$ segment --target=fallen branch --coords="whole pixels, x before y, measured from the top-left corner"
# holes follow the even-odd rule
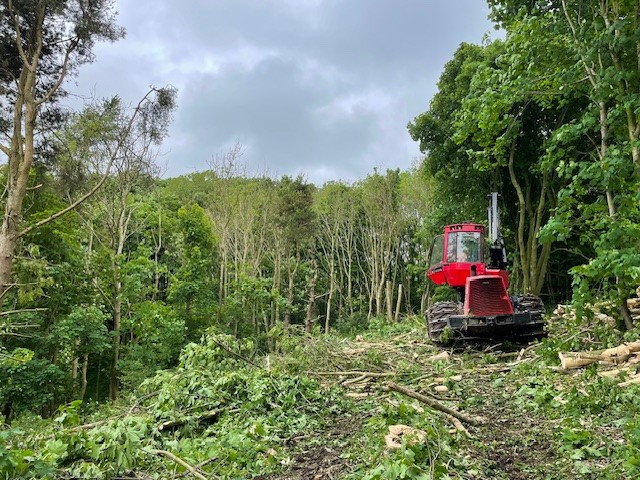
[[[164,422],[158,426],[158,431],[162,431],[168,429],[177,427],[182,426],[189,421],[205,421],[213,419],[217,417],[222,411],[222,409],[215,409],[202,413],[201,415],[190,417],[186,419],[169,420]]]
[[[357,377],[347,380],[343,381],[341,384],[344,386],[346,386],[358,383],[365,380],[370,377],[368,377],[364,374]]]
[[[329,372],[308,372],[311,374],[329,376],[357,376],[374,377],[378,377],[395,376],[396,374],[392,372],[377,372],[355,371],[333,371]]]
[[[451,415],[447,414],[444,414],[447,418],[454,426],[456,430],[462,433],[466,436],[470,438],[471,438],[471,434],[469,432],[464,426],[461,421]]]
[[[165,457],[182,466],[189,471],[192,475],[201,480],[207,480],[207,478],[199,472],[192,466],[174,454],[170,452],[165,450],[151,449],[143,449],[145,452],[156,455]]]
[[[391,390],[401,393],[418,400],[436,410],[444,413],[474,426],[483,425],[487,422],[485,418],[477,416],[473,416],[461,413],[446,406],[434,399],[424,395],[392,382],[387,382],[386,385]]]

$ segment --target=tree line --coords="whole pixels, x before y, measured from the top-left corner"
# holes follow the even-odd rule
[[[451,209],[438,209],[445,221],[461,211],[471,211],[489,189],[501,191],[507,211],[507,233],[515,252],[512,261],[519,289],[536,293],[557,293],[571,286],[577,306],[583,307],[596,295],[615,303],[624,329],[635,327],[626,302],[640,283],[640,2],[619,0],[601,1],[554,0],[546,1],[488,0],[492,18],[505,33],[505,38],[480,45],[462,44],[444,70],[429,109],[409,123],[409,131],[426,155],[424,166],[433,177],[436,205],[450,204]]]
[[[0,235],[0,407],[6,419],[27,410],[50,412],[60,403],[74,398],[113,399],[159,369],[174,366],[181,348],[210,328],[253,340],[261,351],[277,350],[292,330],[312,334],[334,330],[354,332],[376,316],[391,322],[423,312],[429,302],[450,292],[429,286],[424,275],[429,245],[445,224],[486,220],[486,194],[501,191],[504,233],[509,249],[513,291],[537,293],[549,304],[572,297],[580,308],[597,296],[609,299],[620,310],[620,328],[635,328],[625,302],[640,283],[640,97],[638,1],[489,1],[494,21],[506,32],[504,39],[461,45],[445,68],[427,110],[407,125],[425,156],[410,170],[373,171],[357,182],[331,182],[316,187],[302,176],[277,178],[247,173],[241,144],[214,157],[206,171],[160,180],[155,160],[175,108],[175,89],[152,88],[137,105],[127,106],[118,97],[94,102],[68,115],[60,110],[64,81],[81,64],[91,60],[94,41],[122,38],[109,1],[87,2],[80,0],[23,2],[3,0],[0,4],[3,63],[0,76],[4,164],[0,172],[4,215]]]

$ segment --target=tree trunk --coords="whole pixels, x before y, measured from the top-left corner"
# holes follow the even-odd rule
[[[288,281],[287,298],[288,304],[285,310],[284,315],[284,325],[286,329],[291,325],[292,308],[294,297],[294,273],[290,269],[288,272]]]
[[[111,400],[117,399],[119,392],[118,366],[117,365],[119,360],[121,341],[121,335],[120,330],[121,326],[122,306],[121,291],[123,286],[116,273],[116,280],[114,286],[113,319],[114,323],[113,328],[113,350],[109,389],[109,395]],[[112,268],[117,268],[114,264]]]
[[[331,314],[333,295],[335,288],[335,269],[332,263],[332,267],[330,269],[330,282],[328,295],[326,307],[326,312],[324,326],[324,330],[325,334],[328,334],[330,330],[330,324]]]
[[[307,304],[306,316],[305,321],[305,332],[310,334],[312,331],[312,325],[313,313],[316,299],[315,294],[315,288],[317,280],[318,274],[316,266],[314,261],[312,266],[313,270],[313,274],[309,284],[309,294]]]
[[[89,354],[85,352],[84,356],[82,368],[81,391],[80,389],[79,399],[83,400],[85,396],[88,382],[87,381],[88,366],[89,360]]]
[[[388,323],[393,321],[393,285],[391,281],[386,281],[386,309]]]
[[[400,315],[401,302],[402,298],[403,285],[401,282],[398,286],[398,295],[397,299],[395,312],[394,321],[397,322],[399,321]]]
[[[12,264],[17,244],[20,234],[20,226],[22,219],[22,209],[34,153],[34,127],[38,110],[34,96],[35,86],[35,70],[37,63],[37,58],[32,70],[24,66],[19,79],[19,92],[13,107],[14,112],[12,137],[8,155],[8,173],[7,184],[5,188],[7,197],[4,209],[4,215],[2,225],[0,229],[0,299],[4,298],[12,283]]]

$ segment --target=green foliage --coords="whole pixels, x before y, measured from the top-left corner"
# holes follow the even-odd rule
[[[84,478],[111,478],[142,469],[160,474],[166,470],[166,465],[154,452],[158,450],[168,450],[193,465],[208,460],[205,470],[209,475],[230,478],[243,478],[279,470],[291,460],[283,447],[283,440],[307,432],[324,428],[328,419],[345,411],[346,404],[337,391],[325,389],[313,380],[279,371],[268,371],[258,366],[254,345],[250,340],[238,341],[228,336],[207,333],[199,344],[189,344],[181,354],[179,366],[172,371],[164,371],[145,381],[135,404],[143,412],[130,412],[85,429],[78,429],[80,401],[61,408],[54,422],[58,428],[41,430],[38,437],[25,441],[34,447],[30,454],[10,448],[19,442],[18,432],[8,433],[7,449],[0,451],[0,462],[15,464],[26,475],[36,476],[44,467]],[[19,459],[30,456],[27,464]]]
[[[418,412],[415,406],[405,403],[402,398],[398,406],[388,407],[383,407],[381,412],[370,420],[363,430],[364,435],[373,437],[372,445],[373,450],[364,453],[364,466],[345,478],[352,479],[361,478],[369,480],[389,480],[412,479],[416,480],[443,479],[448,479],[451,467],[456,463],[452,439],[443,427],[427,415]],[[397,424],[409,425],[424,432],[425,437],[423,441],[411,435],[403,436],[401,448],[390,450],[384,450],[384,437],[388,432],[388,426]]]
[[[83,354],[100,354],[108,350],[111,346],[111,339],[105,323],[109,316],[99,307],[94,305],[83,305],[77,307],[68,315],[57,321],[52,330],[52,339],[60,348],[60,356],[67,362]]]
[[[13,478],[38,479],[52,478],[55,470],[51,463],[34,456],[34,451],[30,449],[20,447],[14,439],[21,436],[25,433],[18,429],[4,429],[0,431],[0,473],[7,479]]]
[[[288,301],[278,290],[273,288],[273,278],[258,278],[241,274],[236,282],[230,285],[230,292],[226,298],[219,317],[219,322],[240,337],[251,336],[256,339],[266,340],[266,336],[270,330],[272,312],[274,307],[284,310],[291,307]]]
[[[0,412],[8,418],[27,411],[37,411],[44,407],[47,403],[60,397],[64,391],[67,378],[59,367],[44,359],[32,358],[32,354],[24,349],[7,356],[0,357],[0,376],[3,380],[0,384]]]
[[[180,234],[180,243],[179,254],[181,262],[174,275],[170,286],[169,299],[179,310],[185,321],[188,331],[188,339],[197,339],[205,327],[211,324],[212,317],[215,307],[212,294],[215,290],[214,277],[214,263],[216,259],[216,252],[211,224],[207,217],[205,212],[200,206],[194,204],[181,207],[178,211],[178,226]]]
[[[369,328],[370,322],[367,316],[364,312],[355,312],[353,315],[343,316],[336,320],[335,329],[338,334],[343,335],[355,335],[363,332]]]
[[[121,382],[126,389],[134,389],[144,380],[153,375],[156,371],[171,367],[176,363],[180,350],[184,344],[185,338],[185,325],[184,320],[178,317],[173,309],[158,302],[145,301],[136,305],[132,317],[123,322],[123,328],[130,333],[132,340],[123,345],[123,352],[118,364],[118,369],[121,374]]]

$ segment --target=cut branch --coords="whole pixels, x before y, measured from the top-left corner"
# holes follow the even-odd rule
[[[387,382],[386,385],[389,389],[403,394],[420,401],[420,402],[424,403],[434,409],[456,418],[461,421],[475,426],[487,424],[487,420],[483,417],[464,414],[446,406],[434,399],[392,382]]]
[[[380,377],[395,376],[396,374],[392,372],[376,372],[354,371],[334,371],[330,372],[308,372],[311,374],[329,376],[352,376],[375,377]]]
[[[169,451],[156,449],[143,449],[145,452],[156,455],[165,457],[182,466],[190,472],[194,476],[202,480],[207,480],[207,478],[199,472],[192,466],[182,459]],[[218,478],[217,476],[213,478]]]

